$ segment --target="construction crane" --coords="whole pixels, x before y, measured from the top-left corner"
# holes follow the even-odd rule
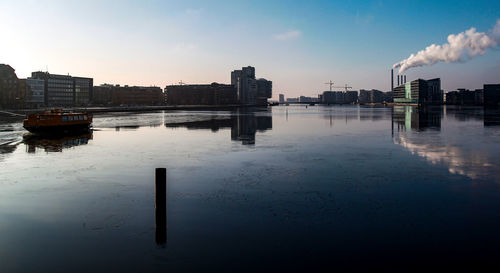
[[[345,86],[332,86],[334,85],[334,81],[333,83],[331,80],[327,83],[324,84],[328,84],[330,88],[329,87],[329,91],[332,91],[332,88],[341,88],[345,89],[345,93],[346,91],[347,93],[348,89],[352,89],[353,88],[347,85],[349,84],[345,84]]]
[[[181,85],[185,85],[184,81],[183,83],[182,81],[182,79],[178,84]]]
[[[353,88],[347,85],[349,84],[345,84],[345,86],[332,86],[335,88],[344,88],[345,90],[346,93],[348,90],[348,89],[352,89]]]
[[[329,91],[332,91],[332,88],[334,84],[331,80],[327,83],[324,84],[328,84],[330,86]]]

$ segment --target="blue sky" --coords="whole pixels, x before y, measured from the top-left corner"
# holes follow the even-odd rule
[[[230,82],[230,71],[248,65],[256,66],[256,75],[273,81],[273,96],[283,92],[286,96],[314,95],[329,88],[324,83],[331,79],[338,85],[348,84],[354,88],[390,90],[389,70],[393,64],[430,45],[445,43],[447,36],[474,27],[483,32],[491,30],[500,16],[500,1],[8,1],[0,0],[0,63],[7,63],[14,67],[19,77],[28,77],[32,71],[48,68],[49,72],[93,77],[96,84],[104,83],[163,86],[181,81],[191,83]],[[464,63],[443,63],[428,67],[410,69],[406,73],[409,79],[441,77],[445,91],[460,88],[480,88],[483,83],[500,82],[500,52],[498,48]]]

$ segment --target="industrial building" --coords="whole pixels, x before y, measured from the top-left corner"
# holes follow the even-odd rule
[[[164,104],[164,95],[162,89],[159,87],[126,86],[128,85],[123,86],[117,85],[104,84],[99,86],[94,86],[93,91],[93,98],[92,102],[94,105],[113,106],[120,106],[124,105],[129,106],[143,105],[156,106]]]
[[[189,85],[172,85],[166,86],[165,91],[166,101],[168,105],[233,105],[238,104],[237,94],[235,86],[224,84],[213,83],[211,84]]]
[[[439,78],[429,80],[417,79],[410,82],[406,82],[394,88],[393,95],[393,99],[395,103],[414,104],[443,104],[443,93],[441,89],[441,82]]]
[[[285,103],[285,99],[284,94],[279,94],[279,103],[281,104]]]
[[[44,80],[44,102],[46,106],[83,106],[88,104],[92,101],[93,83],[93,78],[75,77],[68,75],[62,75],[52,74],[45,72],[37,71],[39,72],[32,72],[32,79],[37,79]]]

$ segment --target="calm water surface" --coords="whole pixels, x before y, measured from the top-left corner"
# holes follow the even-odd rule
[[[500,111],[478,108],[441,108],[417,109],[413,107],[386,108],[298,106],[281,106],[267,109],[251,109],[236,111],[186,111],[102,114],[94,116],[94,131],[90,134],[61,138],[41,138],[26,134],[20,121],[5,120],[0,122],[0,272],[145,272],[168,271],[173,272],[338,271],[384,269],[402,272],[429,265],[450,268],[500,266]],[[166,229],[155,225],[154,170],[157,166],[168,169]]]

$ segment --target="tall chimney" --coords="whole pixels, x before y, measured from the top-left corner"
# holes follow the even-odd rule
[[[393,74],[393,69],[391,69],[391,91],[395,90],[394,89],[394,85],[393,87],[394,83]]]
[[[401,85],[400,84],[400,76],[399,74],[397,78],[399,79],[397,80],[398,82],[397,86]]]
[[[406,75],[404,75],[404,83],[406,83],[407,82]]]

